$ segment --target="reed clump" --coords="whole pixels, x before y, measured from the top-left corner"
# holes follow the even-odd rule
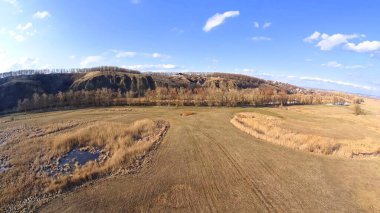
[[[282,118],[256,113],[239,113],[230,120],[232,124],[241,130],[259,139],[298,150],[327,155],[336,155],[334,154],[350,157],[354,157],[359,156],[363,157],[370,156],[378,156],[380,153],[378,148],[363,146],[363,144],[372,144],[371,139],[365,138],[357,140],[344,139],[340,139],[323,136],[316,134],[311,134],[303,133],[294,129],[286,128],[286,121]]]
[[[167,128],[167,123],[162,121],[156,122],[149,119],[137,120],[129,126],[119,123],[99,122],[85,128],[73,132],[69,132],[56,137],[51,143],[51,150],[52,158],[61,156],[74,149],[84,147],[95,147],[101,150],[106,150],[109,154],[108,159],[101,163],[95,161],[91,161],[82,166],[75,169],[72,175],[61,175],[56,180],[52,181],[47,190],[50,191],[55,191],[81,184],[83,182],[97,178],[104,175],[112,173],[132,165],[136,158],[141,158],[160,140]]]

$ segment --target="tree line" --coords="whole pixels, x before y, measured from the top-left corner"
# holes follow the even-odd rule
[[[139,106],[143,105],[150,106],[223,106],[231,107],[240,106],[256,106],[297,105],[319,104],[330,103],[337,104],[347,102],[346,97],[342,97],[337,94],[325,93],[327,94],[289,94],[284,91],[253,89],[243,89],[239,90],[235,89],[226,90],[207,88],[196,88],[192,89],[184,88],[171,88],[159,87],[154,90],[148,90],[143,93],[138,91],[136,92],[122,92],[121,90],[115,91],[105,88],[94,90],[86,90],[62,92],[55,94],[39,94],[35,93],[31,98],[27,98],[18,101],[17,111],[26,111],[44,109],[49,109],[69,107],[77,108],[97,106],[107,107],[108,106]]]
[[[66,68],[60,69],[30,69],[14,71],[0,73],[0,78],[13,77],[26,75],[43,74],[60,74],[79,73],[84,73],[96,71],[114,71],[119,72],[117,71],[132,73],[136,74],[140,74],[140,72],[139,71],[122,68],[114,66],[99,66],[101,67],[87,68],[74,68],[64,69]]]

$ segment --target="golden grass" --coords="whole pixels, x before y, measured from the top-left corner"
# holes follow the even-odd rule
[[[44,132],[47,134],[49,134],[64,130],[71,128],[72,128],[79,125],[80,123],[75,121],[72,121],[68,122],[64,122],[52,124],[48,125],[43,127]]]
[[[316,132],[314,134],[310,133],[305,133],[294,128],[290,128],[292,125],[288,122],[292,122],[294,120],[288,119],[288,120],[277,117],[255,113],[238,113],[231,121],[232,124],[243,131],[257,138],[273,143],[299,150],[328,155],[333,155],[333,154],[350,157],[355,157],[359,156],[363,157],[368,156],[375,156],[380,154],[380,145],[371,138],[364,138],[355,140],[351,139],[341,139],[330,137],[322,136]],[[321,124],[309,122],[309,124],[302,127],[306,129],[311,128],[313,125],[317,126]]]
[[[375,110],[380,111],[379,105],[371,107],[363,104],[363,109],[370,113],[356,117],[348,107],[307,106],[291,107],[287,111],[268,108],[230,108],[154,107],[135,108],[130,112],[110,112],[107,108],[87,109],[46,113],[35,113],[26,115],[16,115],[14,122],[0,124],[0,130],[21,125],[42,127],[59,121],[72,120],[95,120],[110,123],[121,122],[127,127],[134,121],[144,118],[164,119],[170,121],[171,129],[149,165],[136,174],[96,182],[77,189],[60,197],[48,200],[48,203],[42,206],[29,198],[31,194],[28,187],[41,186],[34,191],[38,196],[50,182],[45,185],[38,183],[43,177],[33,174],[45,161],[41,158],[52,151],[52,141],[60,132],[40,138],[26,139],[16,145],[12,141],[0,147],[0,154],[9,156],[10,162],[13,167],[5,173],[0,175],[0,212],[8,212],[5,207],[9,204],[13,205],[27,197],[30,206],[21,206],[19,212],[31,212],[31,207],[37,206],[36,212],[60,212],[64,211],[79,212],[104,212],[112,210],[122,212],[169,212],[173,211],[194,212],[220,211],[231,212],[343,212],[380,212],[380,181],[380,158],[361,160],[354,160],[338,157],[322,157],[289,150],[267,143],[258,141],[230,124],[231,116],[239,112],[248,111],[264,113],[284,119],[288,127],[305,134],[316,134],[327,137],[346,139],[363,132],[358,139],[370,134],[369,129],[378,129],[375,119],[370,121]],[[195,117],[178,117],[184,111],[197,112]],[[311,122],[318,122],[317,129],[306,125]],[[327,130],[335,127],[335,130],[327,133],[320,130],[320,126]],[[353,128],[336,129],[344,123]],[[86,127],[80,126],[66,131],[73,131]],[[26,170],[30,175],[21,178]],[[367,130],[361,128],[364,122]],[[312,115],[316,115],[316,119],[312,119]]]
[[[123,167],[131,165],[137,156],[144,155],[160,138],[165,127],[149,119],[144,119],[135,122],[131,125],[127,127],[123,124],[117,123],[98,123],[83,129],[78,130],[74,132],[61,135],[55,138],[52,142],[52,153],[55,157],[60,156],[76,148],[85,147],[95,147],[106,150],[110,152],[110,157],[102,165],[93,161],[81,167],[76,168],[73,175],[65,175],[52,182],[48,188],[49,191],[53,191],[79,184],[84,181],[90,180],[99,176],[116,171]],[[147,138],[149,135],[151,138]]]
[[[53,193],[68,189],[89,180],[111,174],[115,174],[121,171],[137,170],[136,166],[140,166],[145,156],[157,147],[168,127],[168,123],[163,121],[153,121],[149,119],[142,119],[128,124],[113,122],[98,122],[94,123],[84,122],[80,122],[80,124],[89,124],[83,127],[64,132],[58,132],[77,125],[77,122],[57,123],[53,123],[41,126],[41,132],[50,133],[61,133],[48,135],[44,134],[37,134],[33,137],[27,137],[23,133],[21,138],[9,142],[1,147],[1,156],[10,156],[9,163],[12,167],[8,171],[0,175],[0,206],[32,196],[40,196],[45,193]],[[76,167],[72,174],[61,174],[55,177],[49,177],[47,171],[43,169],[44,166],[51,165],[58,159],[65,154],[74,149],[84,147],[92,147],[104,150],[107,155],[104,161],[91,161],[80,167]],[[138,159],[140,164],[135,164]]]
[[[189,116],[194,115],[197,113],[189,111],[184,111],[186,112],[183,112],[179,115],[184,116]]]

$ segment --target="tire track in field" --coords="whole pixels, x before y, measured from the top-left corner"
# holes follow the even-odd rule
[[[208,177],[204,170],[204,168],[207,168],[205,157],[203,151],[196,142],[194,143],[192,143],[192,144],[196,150],[199,157],[200,163],[201,161],[202,168],[198,170],[201,173],[202,179],[201,178],[202,189],[204,196],[205,197],[207,202],[207,206],[210,212],[215,212],[217,211],[216,206],[217,201],[213,193],[208,193],[207,188],[207,183],[204,181],[207,180],[207,176]],[[189,127],[187,127],[188,131],[186,131],[188,136],[192,138],[194,140],[192,141],[197,141],[193,133],[192,135]]]
[[[216,195],[224,195],[232,191],[227,189],[224,187],[229,185],[228,179],[231,178],[224,175],[226,173],[231,174],[231,171],[221,170],[215,170],[215,168],[225,168],[225,160],[227,160],[227,163],[233,166],[233,164],[229,162],[229,158],[223,158],[225,159],[218,158],[218,160],[212,159],[208,156],[217,156],[224,155],[215,145],[217,144],[213,138],[209,135],[200,130],[199,126],[192,126],[191,131],[192,132],[202,133],[200,135],[190,134],[193,139],[194,143],[193,144],[202,161],[202,182],[203,186],[208,186],[209,189],[211,185],[212,187],[210,191],[204,191],[205,195],[212,194],[211,199],[210,205],[216,207],[216,211],[228,211],[229,206],[223,206],[223,209],[220,205],[226,202],[221,202]],[[252,198],[251,199],[256,201],[254,202],[250,203],[254,205],[254,209],[261,209],[263,212],[263,205],[258,205],[263,202],[261,202],[257,195],[256,196],[248,192],[248,196]],[[204,171],[205,168],[211,168],[207,170],[207,175]],[[244,181],[245,179],[244,175],[240,175]],[[265,211],[269,212],[271,210],[267,208]],[[236,175],[233,179],[239,179]],[[224,186],[223,190],[220,186]],[[205,147],[200,146],[205,144]],[[190,127],[189,130],[190,133]]]
[[[235,168],[236,172],[248,183],[251,189],[255,196],[254,199],[259,201],[265,208],[267,212],[279,212],[278,205],[276,208],[273,204],[274,202],[270,199],[267,198],[264,194],[262,190],[257,186],[259,184],[254,181],[254,180],[244,169],[241,165],[227,150],[223,145],[219,143],[208,133],[204,131],[202,131],[198,126],[196,131],[200,132],[209,139],[209,143],[210,142],[217,146],[222,152],[230,164],[231,165]],[[261,207],[263,206],[258,206]]]
[[[289,194],[294,202],[298,204],[298,206],[290,205],[293,203],[285,202],[287,200],[284,193],[276,193],[276,197],[274,198],[271,196],[264,194],[265,190],[263,191],[257,186],[261,185],[250,175],[244,170],[248,169],[243,167],[233,155],[227,150],[225,146],[224,146],[212,137],[209,133],[198,128],[198,131],[201,131],[203,135],[205,135],[212,143],[216,144],[223,153],[229,160],[229,161],[237,170],[242,177],[246,177],[246,181],[255,189],[255,194],[259,197],[261,202],[270,208],[268,211],[272,212],[275,210],[280,212],[284,212],[290,209],[298,208],[302,207],[302,202],[298,197],[294,197],[290,190],[288,196]],[[270,166],[266,160],[258,156],[254,159],[259,165],[263,172],[269,174],[270,178],[273,178],[274,182],[281,189],[275,190],[271,190],[277,192],[283,191],[282,186],[284,182],[283,178]]]
[[[256,162],[259,163],[262,168],[273,178],[276,183],[281,183],[276,186],[280,187],[277,190],[282,193],[275,194],[278,196],[275,200],[281,208],[282,206],[282,211],[289,211],[289,209],[304,209],[308,205],[309,201],[303,199],[294,192],[299,190],[296,189],[305,187],[298,182],[293,182],[290,185],[289,182],[285,181],[283,177],[271,166],[270,166],[269,162],[267,158],[265,159],[261,157],[257,156],[256,158]],[[286,161],[286,157],[280,152],[272,153],[272,156],[276,156],[276,161],[281,162],[280,158]],[[291,202],[285,202],[291,198]],[[231,126],[237,128],[230,123]],[[261,142],[263,140],[257,139]],[[263,143],[267,143],[264,140]],[[282,186],[286,186],[285,188]]]
[[[268,212],[278,212],[276,207],[272,205],[272,201],[265,196],[262,191],[257,185],[258,185],[252,178],[249,174],[244,171],[244,169],[236,159],[226,150],[224,146],[218,143],[215,143],[226,157],[227,157],[229,163],[235,168],[238,173],[249,185],[252,191],[259,200],[265,207]]]

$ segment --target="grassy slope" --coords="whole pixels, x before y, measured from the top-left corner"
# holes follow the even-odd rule
[[[137,108],[133,111],[115,112],[105,109],[82,110],[31,115],[33,119],[8,123],[0,125],[15,125],[21,122],[49,122],[49,120],[86,118],[105,120],[133,121],[141,118],[166,119],[172,124],[165,139],[149,165],[136,174],[107,179],[85,187],[52,201],[41,212],[77,212],[152,211],[202,211],[206,212],[219,211],[239,212],[244,211],[269,212],[337,212],[380,211],[380,204],[377,202],[380,198],[380,159],[356,160],[312,155],[256,140],[252,136],[243,133],[229,122],[234,114],[241,111],[257,111],[261,109],[223,108],[219,109],[201,108],[188,108],[178,109],[161,107],[163,108]],[[183,111],[194,111],[198,114],[190,116],[179,116]]]

